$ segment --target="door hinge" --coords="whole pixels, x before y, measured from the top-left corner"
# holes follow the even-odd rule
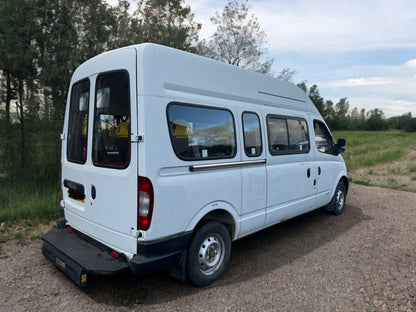
[[[144,135],[132,135],[131,138],[131,142],[135,142],[140,143],[144,142]]]
[[[139,232],[133,228],[131,228],[131,236],[135,237],[136,239],[138,236]]]

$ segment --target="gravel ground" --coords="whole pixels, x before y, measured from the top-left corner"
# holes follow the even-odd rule
[[[337,217],[316,211],[275,226],[233,243],[230,267],[221,280],[208,288],[195,288],[172,279],[165,273],[142,277],[126,274],[113,277],[97,277],[87,290],[78,288],[41,255],[41,240],[18,244],[11,242],[0,245],[0,292],[0,311],[7,311],[320,311],[416,311],[416,194],[352,184],[347,199],[347,206],[343,215]]]

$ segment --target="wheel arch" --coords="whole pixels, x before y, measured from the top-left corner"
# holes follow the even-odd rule
[[[217,206],[217,202],[216,204],[210,204],[208,205],[198,213],[188,225],[188,230],[193,230],[195,234],[203,225],[211,221],[217,221],[224,224],[229,232],[231,240],[233,240],[238,232],[238,226],[236,221],[237,219],[237,215],[234,209],[225,209],[224,207],[212,209],[213,206]],[[207,209],[207,206],[211,207],[211,209]]]
[[[343,176],[339,179],[339,181],[344,183],[346,190],[346,194],[348,194],[349,186],[349,181],[348,177],[346,177],[345,175]]]
[[[334,183],[331,194],[331,199],[333,195],[334,195],[339,182],[341,182],[345,185],[346,191],[346,195],[348,194],[349,186],[349,179],[345,173],[341,173],[338,177],[336,181],[336,183]]]

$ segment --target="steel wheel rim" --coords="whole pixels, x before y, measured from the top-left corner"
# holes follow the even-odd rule
[[[225,245],[224,241],[221,236],[215,234],[211,234],[204,240],[199,249],[198,256],[199,269],[202,274],[207,275],[211,275],[216,273],[221,266],[223,262],[225,253]]]
[[[337,192],[336,199],[336,208],[337,210],[341,210],[343,208],[345,200],[345,198],[344,194],[342,190],[338,190]]]

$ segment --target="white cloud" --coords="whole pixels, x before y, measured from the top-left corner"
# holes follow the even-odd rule
[[[408,67],[415,67],[416,69],[416,59],[411,59],[413,60],[409,60],[405,65]]]
[[[407,113],[411,112],[413,116],[416,116],[416,101],[396,100],[387,99],[383,97],[353,97],[348,99],[350,105],[350,109],[356,107],[360,109],[364,108],[366,112],[376,108],[381,109],[386,117],[400,116]]]
[[[390,117],[404,114],[410,112],[416,116],[416,93],[415,95],[416,85],[415,69],[413,66],[415,60],[410,60],[404,64],[395,66],[369,66],[365,65],[361,66],[354,66],[354,68],[349,70],[343,70],[344,74],[359,73],[365,73],[363,72],[384,74],[384,76],[364,77],[348,77],[325,82],[318,83],[322,95],[333,97],[338,94],[342,94],[342,96],[346,96],[350,102],[350,108],[356,107],[368,110],[376,108],[382,109],[386,117]]]
[[[329,0],[314,1],[313,5],[310,1],[302,0],[295,0],[291,1],[260,1],[253,4],[253,10],[268,35],[272,50],[290,50],[297,51],[305,49],[312,51],[350,51],[377,48],[389,46],[393,48],[402,47],[416,47],[416,20],[414,16],[416,4],[413,0],[399,0],[395,1],[381,0],[364,1],[344,0],[335,1]]]
[[[388,85],[393,83],[393,81],[389,79],[382,77],[365,77],[361,78],[351,78],[344,80],[336,80],[325,83],[322,83],[321,86],[328,88],[333,87],[337,88],[342,87],[358,87],[375,86]]]

